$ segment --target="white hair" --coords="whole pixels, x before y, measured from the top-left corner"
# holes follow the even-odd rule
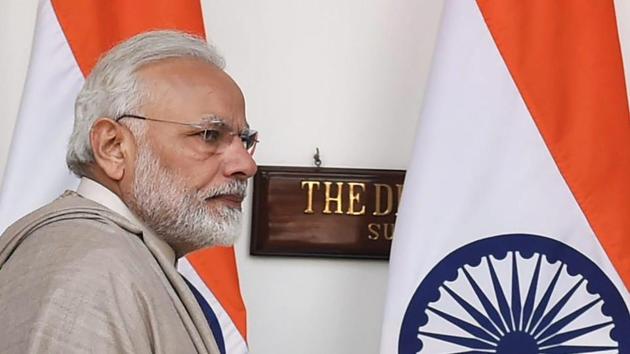
[[[106,117],[114,119],[121,115],[132,113],[140,107],[147,93],[142,90],[137,73],[139,69],[154,62],[173,58],[197,58],[224,69],[224,61],[213,46],[209,45],[204,39],[186,33],[169,30],[141,33],[119,44],[113,48],[100,59],[86,80],[76,99],[74,127],[69,143],[66,158],[66,162],[70,170],[78,176],[87,176],[87,166],[95,162],[90,139],[90,130],[95,120],[101,117]],[[135,130],[143,127],[137,125]]]

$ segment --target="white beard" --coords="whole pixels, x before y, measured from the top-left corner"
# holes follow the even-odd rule
[[[215,186],[197,191],[187,186],[183,178],[162,166],[158,157],[153,154],[150,147],[142,144],[139,149],[132,192],[132,197],[129,203],[133,212],[141,218],[144,223],[173,248],[178,257],[199,249],[214,246],[228,246],[233,245],[241,231],[241,210],[223,206],[218,206],[213,210],[209,209],[206,200],[217,195],[229,194],[244,196],[247,184],[245,180],[234,180],[223,185]]]

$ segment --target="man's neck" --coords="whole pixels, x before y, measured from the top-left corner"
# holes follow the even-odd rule
[[[142,229],[144,234],[150,236],[145,238],[145,242],[149,237],[155,245],[169,260],[173,264],[175,264],[176,258],[174,250],[163,240],[158,236],[135,215],[128,207],[121,198],[105,186],[96,181],[86,177],[82,177],[76,192],[83,197],[91,200],[102,205],[127,219]]]

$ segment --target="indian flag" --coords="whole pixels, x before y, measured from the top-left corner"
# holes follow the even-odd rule
[[[204,36],[204,28],[200,3],[195,0],[170,1],[166,0],[112,0],[104,1],[40,0],[39,9],[30,64],[0,194],[0,232],[22,216],[54,199],[66,189],[74,189],[78,184],[78,179],[70,173],[65,164],[66,147],[72,129],[74,100],[83,83],[99,56],[119,42],[141,32],[156,29],[175,29]],[[233,248],[217,248],[197,252],[179,262],[180,271],[195,285],[209,304],[220,327],[212,329],[222,353],[247,353],[246,336],[246,313],[240,292],[234,252]]]
[[[630,353],[630,245],[630,118],[613,0],[446,0],[441,27],[411,163],[407,175],[392,248],[387,301],[382,334],[381,353],[500,353],[504,354],[567,353]]]

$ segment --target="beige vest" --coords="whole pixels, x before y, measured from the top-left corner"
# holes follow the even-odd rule
[[[150,238],[155,237],[149,233],[143,233],[139,227],[101,205],[67,191],[60,198],[16,222],[0,238],[0,353],[200,353],[219,354],[217,346],[203,313],[190,290],[173,265]]]

